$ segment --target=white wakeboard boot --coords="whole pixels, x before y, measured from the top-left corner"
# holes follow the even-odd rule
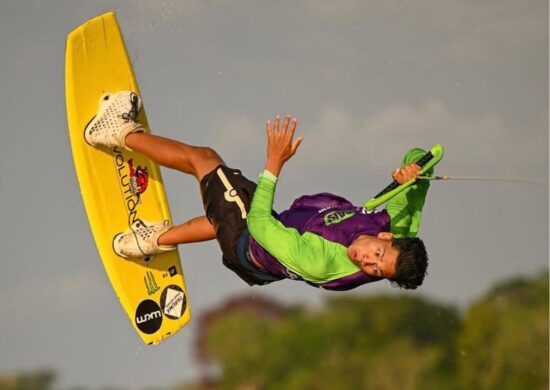
[[[120,91],[120,92],[104,94],[100,99],[99,104],[99,108],[96,114],[85,127],[84,135],[86,142],[92,146],[103,146],[112,147],[119,146],[130,150],[125,144],[125,139],[127,135],[135,132],[145,132],[142,126],[136,119],[141,106],[141,100],[136,93],[129,91]]]
[[[159,245],[158,238],[172,227],[168,221],[158,222],[148,222],[141,220],[136,220],[132,225],[130,229],[125,232],[117,234],[113,239],[113,250],[119,256],[125,258],[133,258],[141,260],[147,263],[151,261],[153,256],[175,250],[177,246]]]

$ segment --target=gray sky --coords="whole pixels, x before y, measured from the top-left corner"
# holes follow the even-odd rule
[[[152,132],[194,144],[214,146],[228,163],[254,180],[264,165],[264,120],[275,115],[290,113],[299,117],[299,132],[305,139],[297,156],[284,167],[274,205],[281,212],[299,195],[324,191],[335,192],[359,204],[389,183],[389,175],[409,147],[443,143],[447,154],[436,172],[449,175],[521,176],[548,179],[548,1],[469,0],[408,2],[395,0],[375,1],[128,1],[0,1],[0,118],[0,216],[0,372],[48,366],[58,369],[61,386],[80,384],[96,387],[114,385],[138,388],[192,379],[198,373],[190,354],[195,328],[192,324],[157,347],[144,347],[123,312],[109,284],[94,245],[80,197],[69,144],[64,99],[64,47],[67,33],[88,19],[110,10],[116,11],[138,79]],[[420,229],[431,256],[429,276],[417,294],[464,306],[501,278],[532,274],[548,264],[548,186],[513,183],[452,182],[432,184]],[[333,293],[318,291],[302,283],[288,281],[250,289],[222,265],[216,242],[180,247],[194,317],[235,294],[247,292],[289,302],[306,302],[314,306]],[[174,220],[179,222],[203,213],[195,179],[162,170]],[[387,282],[350,292],[364,295],[395,292]]]

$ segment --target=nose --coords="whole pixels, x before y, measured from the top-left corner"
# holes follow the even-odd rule
[[[364,254],[362,258],[363,262],[363,264],[368,265],[372,265],[376,264],[376,259],[374,259],[370,256],[366,254]]]

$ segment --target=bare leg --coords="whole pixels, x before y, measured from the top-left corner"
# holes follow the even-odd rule
[[[176,246],[180,244],[199,242],[215,239],[216,237],[214,228],[205,216],[199,216],[188,221],[169,230],[165,233],[161,235],[158,241],[158,245],[163,245]]]
[[[185,173],[192,174],[199,181],[208,173],[214,169],[219,165],[224,163],[220,156],[211,148],[194,146],[159,136],[143,133],[132,133],[127,136],[125,140],[126,146],[136,151],[146,155],[162,166],[179,170]]]
[[[205,175],[209,173],[219,165],[224,163],[220,156],[211,148],[194,146],[159,136],[143,133],[131,133],[125,139],[126,146],[149,157],[162,166],[178,170],[193,175],[200,182]],[[205,241],[215,239],[216,235],[213,227],[205,216],[200,216],[174,227],[159,237],[158,244],[163,245],[175,246],[181,244]]]

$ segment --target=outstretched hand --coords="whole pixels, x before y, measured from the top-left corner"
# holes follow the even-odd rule
[[[279,130],[280,117],[276,115],[273,125],[269,119],[266,123],[266,127],[268,140],[267,151],[267,158],[265,168],[276,176],[278,176],[285,162],[289,160],[296,152],[303,138],[304,137],[299,137],[295,140],[293,140],[294,134],[297,124],[297,119],[295,118],[291,119],[290,115],[287,115],[284,120],[281,129]]]
[[[402,168],[398,168],[392,172],[392,178],[398,182],[399,184],[403,184],[412,179],[417,177],[420,173],[421,167],[414,163],[412,163]]]

